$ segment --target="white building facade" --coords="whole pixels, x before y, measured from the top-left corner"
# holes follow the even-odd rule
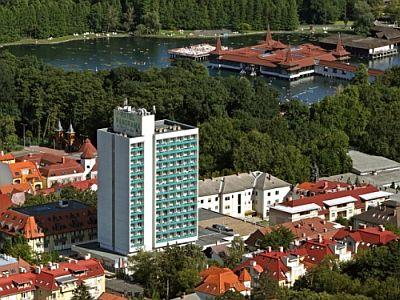
[[[255,212],[264,219],[268,219],[270,207],[283,202],[291,188],[290,184],[265,172],[255,171],[248,173],[240,173],[232,175],[202,180],[199,183],[199,193],[198,204],[199,208],[209,209],[213,211],[239,218],[243,218]]]
[[[98,167],[99,171],[98,182],[98,237],[101,247],[123,254],[133,253],[141,249],[150,250],[170,244],[193,242],[197,240],[197,230],[198,214],[197,210],[198,150],[198,129],[190,126],[167,120],[155,121],[155,116],[144,109],[135,110],[128,106],[114,110],[114,120],[113,127],[98,130]]]

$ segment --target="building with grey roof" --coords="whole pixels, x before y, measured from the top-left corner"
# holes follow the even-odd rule
[[[379,188],[384,189],[391,187],[395,188],[400,186],[400,163],[381,156],[377,156],[371,155],[354,150],[350,150],[348,154],[351,158],[353,163],[351,173],[347,173],[335,175],[329,177],[321,178],[324,179],[334,181],[344,182],[352,184],[371,184]]]
[[[199,190],[198,207],[207,209],[236,217],[242,218],[255,212],[263,218],[268,218],[269,207],[277,203],[281,203],[289,192],[291,188],[290,184],[265,172],[255,171],[256,172],[243,173],[203,180],[199,180]]]
[[[396,199],[397,200],[390,200],[383,202],[380,206],[372,208],[358,215],[354,216],[354,224],[356,228],[359,228],[360,224],[364,224],[368,226],[377,226],[382,225],[386,226],[389,224],[398,227],[400,226],[400,200]]]
[[[375,175],[381,172],[389,172],[391,171],[400,170],[400,163],[381,156],[377,156],[371,155],[354,150],[350,150],[348,154],[352,160],[352,172],[359,175],[366,175],[371,174]]]

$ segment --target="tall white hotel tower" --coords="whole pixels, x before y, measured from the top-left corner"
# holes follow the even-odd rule
[[[167,120],[155,121],[155,115],[143,109],[133,109],[128,105],[114,109],[114,119],[112,128],[99,129],[97,133],[99,161],[98,172],[98,239],[101,247],[126,255],[135,252],[140,249],[151,250],[171,244],[189,243],[197,240],[198,233],[197,229],[198,221],[197,201],[198,189],[198,129],[194,127]]]

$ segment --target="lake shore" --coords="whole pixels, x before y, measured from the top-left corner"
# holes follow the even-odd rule
[[[133,33],[123,33],[119,32],[117,33],[97,33],[70,35],[61,37],[44,39],[33,39],[27,38],[12,42],[0,43],[0,48],[9,46],[26,45],[47,45],[65,43],[73,41],[88,40],[114,38],[120,38],[133,37]],[[210,35],[203,35],[198,32],[191,30],[182,31],[176,30],[162,30],[159,34],[153,35],[141,35],[136,37],[144,38],[165,39],[208,39],[215,38],[216,34]],[[326,31],[343,31],[341,32],[349,31],[349,28],[347,28],[342,25],[332,25],[325,27],[321,25],[314,26],[313,32],[310,31],[310,25],[304,25],[293,31],[271,31],[275,34],[312,34],[323,33]],[[265,34],[266,31],[248,31],[246,32],[232,32],[226,35],[228,37],[239,37]]]

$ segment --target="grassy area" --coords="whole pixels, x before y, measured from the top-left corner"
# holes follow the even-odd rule
[[[44,39],[35,39],[27,38],[19,40],[14,42],[4,43],[0,44],[0,47],[16,45],[38,45],[55,44],[73,41],[78,40],[87,40],[103,38],[127,37],[132,36],[128,33],[120,33],[114,34],[108,33],[110,34],[89,34],[85,35],[83,34],[75,35],[71,35],[60,37]]]
[[[44,39],[36,39],[26,38],[14,42],[4,43],[0,43],[0,47],[16,45],[38,45],[55,44],[79,40],[87,40],[103,38],[128,37],[132,35],[128,33],[107,34],[101,33],[99,34],[87,34],[71,35],[60,37]],[[346,27],[343,21],[341,21],[334,24],[324,25],[300,25],[298,29],[294,31],[273,31],[273,33],[278,33],[283,34],[288,33],[309,33],[311,26],[314,33],[323,33],[327,31],[331,31],[338,32],[338,31],[349,32],[352,22],[349,22]],[[214,35],[201,35],[193,30],[161,30],[159,34],[155,35],[143,35],[140,37],[149,38],[167,38],[176,39],[199,38],[214,38]],[[231,36],[261,35],[265,33],[265,31],[248,31],[244,32],[235,32],[229,35]]]

